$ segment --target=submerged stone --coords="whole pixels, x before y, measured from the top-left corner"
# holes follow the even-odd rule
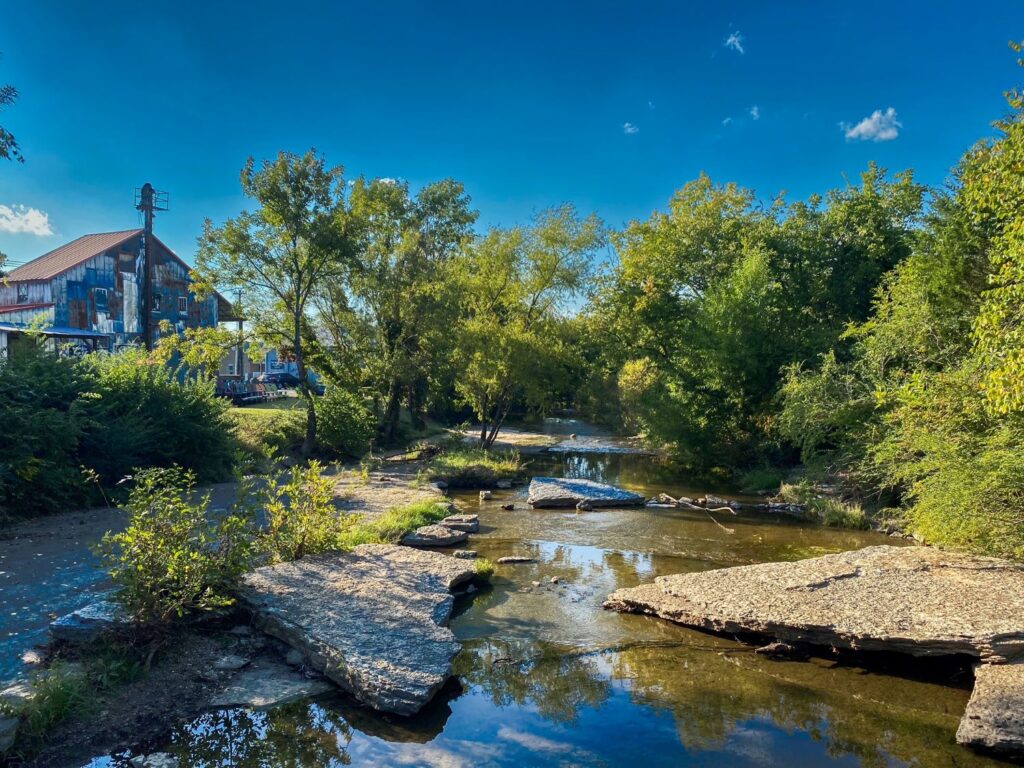
[[[111,632],[128,626],[131,622],[121,605],[113,600],[109,599],[90,604],[57,619],[50,623],[49,632],[54,639],[71,644],[81,645],[88,644]]]
[[[964,716],[960,723],[956,736],[958,743],[980,749],[996,752],[1013,757],[1024,757],[1024,659],[1014,663],[1004,664],[984,664],[979,666],[975,674],[975,685]]]
[[[245,707],[257,709],[268,708],[306,699],[333,690],[333,685],[322,679],[309,679],[285,665],[272,663],[263,664],[241,672],[234,677],[225,689],[211,700],[211,707]]]
[[[472,563],[442,554],[394,545],[361,545],[351,552],[319,556],[261,568],[244,577],[240,597],[254,612],[258,626],[302,652],[310,666],[375,710],[411,715],[421,709],[451,675],[451,662],[460,647],[447,625],[455,601],[450,590],[474,577]]]
[[[536,477],[531,480],[527,502],[535,508],[558,508],[583,506],[598,507],[610,507],[642,505],[647,501],[644,496],[618,487],[583,479]]]
[[[996,662],[1024,653],[1024,567],[1000,560],[962,555],[924,547],[877,546],[794,562],[778,562],[659,577],[652,583],[620,590],[610,595],[604,607],[614,610],[657,615],[668,620],[708,630],[730,633],[754,632],[793,642],[869,651],[897,651],[919,656],[965,654]]]
[[[517,564],[532,563],[536,560],[533,556],[519,555],[511,555],[498,558],[496,562],[500,564]]]
[[[444,547],[464,543],[468,538],[467,532],[460,530],[456,530],[443,525],[427,525],[419,528],[403,537],[401,544],[411,547]]]
[[[439,525],[450,529],[472,533],[479,532],[479,516],[475,514],[467,514],[465,515],[450,515],[439,522]]]

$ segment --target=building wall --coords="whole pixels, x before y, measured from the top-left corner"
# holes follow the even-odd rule
[[[110,335],[112,349],[139,343],[143,332],[142,313],[144,277],[143,238],[141,234],[66,271],[46,282],[11,283],[0,287],[0,305],[21,303],[54,302],[54,308],[17,313],[32,316],[15,318],[6,313],[2,319],[15,322],[28,322],[42,312],[48,312],[47,324],[57,327],[87,329]],[[212,296],[199,302],[191,291],[187,267],[157,240],[153,239],[153,257],[154,339],[159,337],[158,324],[166,319],[179,334],[188,328],[217,326],[217,298]]]

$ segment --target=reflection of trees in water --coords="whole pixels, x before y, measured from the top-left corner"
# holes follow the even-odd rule
[[[830,757],[853,755],[870,768],[890,766],[895,758],[913,766],[951,765],[964,766],[996,765],[956,745],[953,736],[963,708],[962,693],[934,685],[880,675],[859,674],[852,670],[829,670],[812,663],[771,662],[746,651],[719,653],[692,650],[671,652],[654,647],[638,646],[624,649],[613,657],[613,679],[630,679],[632,698],[639,705],[673,712],[681,741],[689,750],[721,749],[740,725],[755,719],[769,720],[784,731],[804,731],[814,739],[824,741]]]
[[[345,747],[351,739],[350,728],[341,715],[307,702],[299,702],[266,711],[239,709],[219,710],[204,714],[174,734],[170,751],[182,758],[182,764],[195,768],[230,766],[234,768],[318,768],[347,765],[351,762]]]
[[[456,671],[468,684],[481,687],[498,707],[534,705],[543,717],[557,722],[570,723],[575,721],[581,708],[598,706],[609,697],[611,683],[602,675],[594,658],[574,654],[573,649],[529,639],[513,640],[490,638],[476,642],[458,657]]]

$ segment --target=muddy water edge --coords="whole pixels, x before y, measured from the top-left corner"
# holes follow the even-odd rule
[[[498,565],[490,589],[459,600],[451,626],[464,648],[456,660],[456,677],[424,712],[413,718],[383,717],[338,694],[264,711],[228,709],[208,713],[169,734],[164,743],[149,747],[179,755],[183,766],[294,766],[369,765],[461,766],[585,765],[608,766],[884,766],[967,766],[1002,765],[957,746],[953,739],[971,687],[970,670],[957,664],[913,664],[902,658],[847,659],[825,655],[805,661],[772,661],[753,653],[752,646],[645,617],[604,612],[601,601],[612,591],[651,580],[659,575],[776,560],[790,560],[894,541],[878,533],[839,530],[751,513],[725,517],[675,509],[531,510],[525,503],[525,488],[518,487],[481,502],[475,493],[455,494],[465,512],[480,512],[482,527],[467,545],[493,561],[512,553],[534,557],[532,564]],[[693,488],[652,456],[603,451],[600,436],[573,437],[561,450],[528,457],[532,474],[581,477],[617,484],[647,494],[698,495],[707,488]],[[118,756],[103,756],[88,763],[89,768],[124,765]],[[553,426],[554,431],[584,430],[571,424]]]

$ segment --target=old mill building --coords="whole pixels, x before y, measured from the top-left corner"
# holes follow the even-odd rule
[[[199,301],[191,289],[190,267],[152,233],[152,211],[145,208],[147,188],[152,200],[152,187],[145,185],[139,207],[146,215],[146,228],[85,235],[16,268],[0,280],[0,357],[30,330],[37,329],[61,348],[81,352],[101,350],[114,351],[127,346],[148,346],[159,336],[161,321],[167,321],[179,332],[191,327],[212,327],[230,318],[231,305],[216,293]]]

